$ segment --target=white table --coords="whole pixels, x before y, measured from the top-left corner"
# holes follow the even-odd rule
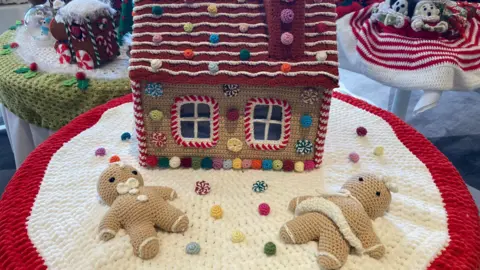
[[[5,126],[14,157],[17,170],[29,154],[40,144],[56,131],[51,130],[36,126],[27,122],[11,112],[0,104],[0,111],[5,123]]]
[[[436,106],[443,91],[472,91],[480,88],[480,69],[468,69],[468,64],[462,63],[462,68],[451,63],[441,63],[421,68],[406,70],[400,68],[386,67],[373,63],[372,59],[376,57],[378,62],[392,66],[409,64],[408,56],[417,57],[422,57],[422,53],[414,52],[405,53],[387,47],[389,42],[406,43],[406,38],[398,35],[378,33],[375,27],[366,27],[372,25],[369,21],[370,8],[367,7],[357,12],[348,14],[337,21],[337,35],[340,67],[366,76],[390,87],[391,91],[395,92],[391,111],[404,120],[412,90],[423,90],[424,94],[414,108],[414,114],[422,112]],[[478,33],[474,31],[479,25],[479,21],[473,21],[472,26],[467,31],[467,37],[472,36],[472,41],[457,41],[463,46],[472,45],[474,51],[480,60],[480,45],[477,37]],[[430,42],[438,48],[444,45],[442,41],[424,41],[419,40],[417,45],[408,45],[416,50],[425,49],[430,51]],[[402,58],[405,62],[400,64],[398,61],[381,59],[379,55],[390,57],[389,53],[396,54],[395,58]],[[464,55],[460,55],[454,59],[460,62],[468,58]],[[457,46],[449,54],[457,54]],[[432,61],[433,56],[429,56],[428,61]],[[451,55],[445,59],[452,59]],[[412,61],[412,65],[416,65],[416,62]],[[366,57],[359,53],[360,50]]]

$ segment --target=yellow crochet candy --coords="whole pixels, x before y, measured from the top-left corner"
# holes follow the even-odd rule
[[[243,145],[242,141],[236,138],[232,138],[227,141],[227,149],[230,151],[234,152],[238,152],[242,150]]]
[[[151,110],[149,114],[150,118],[154,121],[159,121],[163,119],[163,112],[162,112],[158,110]]]
[[[283,168],[283,162],[280,160],[274,160],[273,163],[273,170],[279,171],[280,170]]]
[[[374,150],[374,154],[378,156],[380,156],[384,154],[384,148],[381,146],[377,146]]]
[[[210,14],[213,15],[217,14],[218,10],[217,11],[217,6],[214,4],[210,4],[212,5],[209,5],[207,9]]]
[[[211,208],[210,213],[211,217],[216,218],[214,219],[219,219],[223,217],[223,211],[220,205],[215,205]]]
[[[191,23],[189,22],[185,24],[184,27],[184,31],[189,33],[193,31],[194,25]]]
[[[234,168],[232,169],[241,169],[242,167],[242,160],[239,158],[235,158],[233,161],[232,167]]]
[[[239,243],[244,241],[245,240],[245,236],[241,231],[237,230],[235,230],[232,234],[232,239],[231,239],[233,243]]]
[[[294,170],[297,172],[303,172],[304,170],[304,163],[302,161],[298,161],[296,162],[295,162],[294,166]]]

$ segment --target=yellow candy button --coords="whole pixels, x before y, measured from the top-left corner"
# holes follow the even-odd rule
[[[232,138],[227,141],[227,149],[230,151],[234,152],[238,152],[242,150],[243,144],[239,139],[235,138]]]

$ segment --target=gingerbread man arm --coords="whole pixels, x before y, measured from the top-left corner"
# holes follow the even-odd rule
[[[115,211],[112,211],[113,207],[107,211],[100,224],[99,229],[100,238],[104,241],[107,241],[113,238],[120,228],[121,226],[120,218],[115,214]]]
[[[376,259],[380,259],[384,255],[385,251],[385,247],[380,241],[373,229],[372,222],[365,213],[366,217],[355,221],[357,224],[354,229],[357,236],[365,250],[366,251],[363,252]]]
[[[156,187],[148,187],[151,188],[157,193],[165,200],[173,200],[178,197],[176,191],[169,187],[159,186]]]
[[[294,212],[299,203],[305,200],[314,197],[312,196],[300,196],[291,200],[288,206],[288,210]]]

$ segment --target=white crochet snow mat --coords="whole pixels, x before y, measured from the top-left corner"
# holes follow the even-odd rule
[[[153,259],[145,262],[134,256],[128,237],[122,229],[111,241],[103,242],[98,239],[97,228],[108,207],[100,203],[96,191],[97,178],[106,167],[110,156],[117,153],[126,163],[137,164],[137,141],[122,142],[119,134],[134,131],[133,106],[130,102],[114,108],[105,112],[97,124],[79,134],[57,151],[50,161],[28,221],[28,235],[50,269],[318,269],[316,258],[317,243],[313,242],[303,245],[286,245],[279,239],[278,232],[282,225],[294,216],[286,209],[289,202],[294,196],[337,191],[346,179],[359,172],[370,171],[386,174],[399,185],[399,193],[394,194],[390,212],[374,221],[374,227],[380,239],[386,246],[386,255],[378,261],[367,256],[350,255],[343,269],[425,269],[448,242],[446,214],[439,191],[427,169],[396,137],[388,124],[380,118],[334,98],[327,139],[325,160],[322,169],[307,173],[291,173],[250,170],[245,172],[230,170],[213,171],[187,169],[151,170],[139,168],[147,185],[166,185],[175,189],[180,195],[172,204],[185,211],[190,219],[190,226],[184,234],[158,232],[161,252]],[[208,195],[200,196],[194,192],[195,181],[204,180],[211,184],[212,190]],[[215,221],[209,214],[210,208],[218,203],[224,209],[224,218]],[[264,193],[253,193],[252,184],[258,180],[265,180],[270,188]],[[191,242],[198,242],[202,251],[197,255],[185,254],[185,246]],[[263,252],[264,244],[271,241],[277,245],[276,256],[267,257]],[[234,230],[240,230],[247,236],[243,243],[233,243],[230,236]],[[264,201],[272,207],[269,216],[259,216],[257,208]],[[361,124],[368,129],[368,136],[361,138],[356,136],[354,128]],[[385,146],[385,156],[378,158],[371,153],[376,145]],[[361,160],[356,164],[349,162],[347,156],[352,151],[359,153]],[[99,147],[105,147],[108,154],[104,157],[94,157],[94,151]]]
[[[84,70],[80,68],[75,64],[61,64],[59,61],[59,56],[53,46],[54,40],[51,43],[53,44],[46,46],[39,46],[34,40],[25,27],[19,27],[16,32],[15,40],[20,46],[14,51],[25,63],[27,65],[33,62],[37,63],[39,70],[46,73],[63,74],[70,74],[75,75],[76,72],[83,71],[89,78],[113,80],[117,79],[128,78],[128,72],[129,58],[126,54],[129,42],[129,40],[125,38],[125,43],[120,49],[120,55],[111,62],[93,70]]]

